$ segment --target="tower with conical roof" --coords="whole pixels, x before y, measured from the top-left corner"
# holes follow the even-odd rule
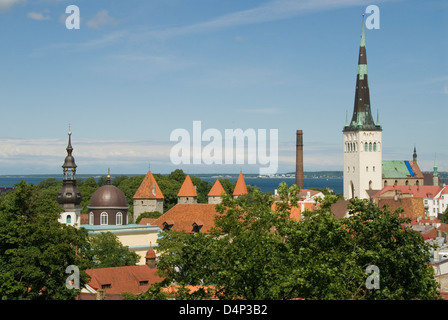
[[[360,46],[359,51],[354,107],[352,117],[349,123],[347,118],[343,131],[343,172],[344,198],[348,199],[352,198],[369,199],[368,190],[378,190],[382,188],[382,129],[377,118],[376,122],[372,118],[367,68],[366,45],[364,16],[363,14]]]
[[[248,194],[247,187],[245,182],[244,177],[241,171],[240,170],[239,176],[237,180],[233,194],[233,196],[235,199],[242,195]]]
[[[435,157],[433,169],[433,185],[439,185],[438,172],[438,168],[436,160],[436,155]]]
[[[60,215],[59,222],[77,227],[81,226],[80,225],[81,202],[82,198],[81,194],[76,185],[76,170],[77,166],[74,158],[72,154],[73,152],[73,148],[71,144],[71,130],[69,126],[68,136],[69,136],[67,148],[66,147],[67,155],[62,166],[63,170],[63,185],[57,196],[57,200],[59,204],[64,211]]]
[[[196,189],[189,175],[187,175],[178,193],[178,204],[192,204],[197,203],[197,194]]]
[[[222,202],[222,195],[226,193],[222,185],[219,180],[220,179],[217,179],[208,194],[208,203],[211,204],[218,204]]]
[[[134,221],[138,218],[138,216],[144,212],[152,212],[156,211],[163,214],[163,206],[164,196],[155,179],[151,171],[148,171],[146,175],[133,197]]]

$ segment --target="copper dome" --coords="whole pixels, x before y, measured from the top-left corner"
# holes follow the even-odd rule
[[[101,187],[94,192],[87,207],[90,209],[101,208],[106,208],[127,209],[129,207],[125,196],[123,192],[118,188],[112,185],[108,184]]]

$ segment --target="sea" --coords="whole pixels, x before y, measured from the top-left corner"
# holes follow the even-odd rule
[[[287,177],[272,177],[268,178],[250,177],[245,177],[246,184],[258,187],[263,192],[269,192],[274,193],[281,182],[285,182],[289,186],[295,184],[295,178]],[[17,183],[23,180],[27,183],[31,183],[35,185],[42,181],[50,178],[54,178],[58,180],[62,180],[62,175],[0,175],[0,188],[12,188]],[[343,178],[304,178],[304,188],[318,188],[323,189],[327,188],[331,190],[335,193],[342,194],[343,192]],[[92,176],[97,179],[101,175],[77,175],[78,178],[84,179]],[[213,182],[216,180],[216,177],[208,177],[200,176],[202,180]],[[237,180],[237,177],[228,177],[229,181],[233,182]],[[112,180],[114,177],[112,174]],[[132,176],[131,174],[126,176]]]

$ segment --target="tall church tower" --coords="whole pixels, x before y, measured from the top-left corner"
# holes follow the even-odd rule
[[[344,150],[343,163],[343,178],[344,198],[348,199],[352,198],[369,199],[368,190],[378,190],[382,188],[382,129],[377,118],[377,123],[374,122],[371,112],[367,67],[364,14],[363,16],[356,85],[354,107],[353,114],[350,122],[346,119],[346,124],[343,130],[343,146]]]
[[[71,131],[70,128],[68,134],[69,136],[68,145],[66,149],[67,153],[64,163],[62,166],[63,170],[63,185],[57,196],[57,200],[59,204],[64,211],[60,215],[59,222],[72,226],[79,227],[81,222],[80,217],[82,207],[80,205],[82,198],[81,194],[76,185],[76,166],[74,157],[72,155],[73,149],[71,143]]]

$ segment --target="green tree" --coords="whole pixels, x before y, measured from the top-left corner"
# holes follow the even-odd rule
[[[274,198],[256,190],[250,195],[234,199],[227,194],[217,209],[221,214],[215,221],[216,228],[209,234],[188,234],[170,231],[164,233],[158,248],[161,253],[158,266],[164,277],[183,285],[196,285],[201,284],[215,286],[218,297],[226,299],[290,299],[295,298],[316,299],[438,299],[438,288],[432,268],[428,265],[430,248],[419,234],[405,227],[406,220],[399,218],[400,211],[391,212],[386,208],[379,208],[367,201],[353,200],[350,204],[350,214],[348,218],[336,219],[329,208],[338,198],[336,194],[324,197],[322,205],[318,210],[304,212],[300,223],[289,218],[291,206],[297,202],[297,186],[288,187],[283,182],[278,188],[281,201],[276,203],[275,211],[271,209]],[[379,287],[369,287],[369,266],[376,266],[380,273]]]
[[[128,247],[122,245],[116,236],[110,232],[102,232],[92,236],[90,236],[91,252],[92,260],[94,264],[92,268],[102,268],[135,265],[139,260],[139,256],[134,252],[129,250]]]
[[[69,274],[65,273],[66,268],[71,265],[77,266],[80,271],[80,286],[88,282],[88,275],[83,271],[91,265],[86,253],[89,249],[87,234],[84,230],[62,224],[57,221],[61,209],[53,199],[43,196],[40,189],[23,181],[15,185],[15,190],[4,195],[0,199],[0,297],[4,300],[24,300],[41,299],[52,300],[73,299],[79,294],[79,290],[66,288],[65,282]]]

